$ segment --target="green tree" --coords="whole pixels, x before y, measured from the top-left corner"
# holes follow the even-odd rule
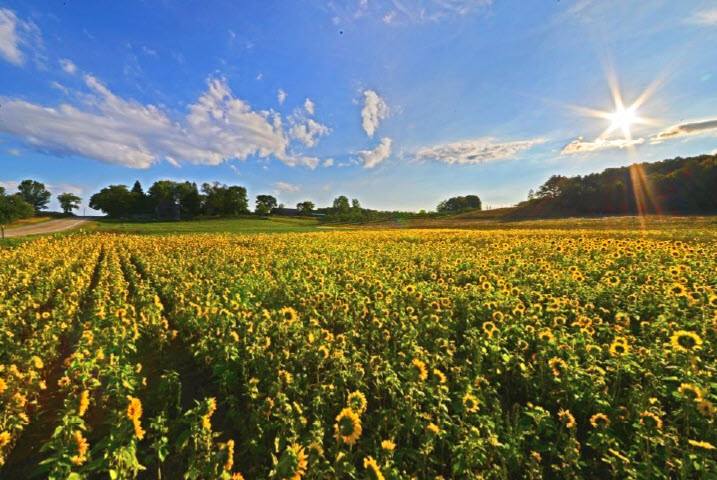
[[[116,218],[123,217],[127,217],[131,215],[134,208],[135,198],[125,185],[111,185],[91,196],[89,204],[90,208],[104,212],[108,216]]]
[[[33,206],[36,212],[41,210],[46,207],[50,200],[51,194],[45,187],[43,183],[33,180],[28,179],[23,181],[19,184],[18,189],[19,193],[24,200]]]
[[[334,199],[332,208],[334,212],[339,213],[349,213],[350,209],[349,199],[345,196],[342,195]]]
[[[257,195],[255,204],[256,202],[255,212],[260,215],[268,215],[272,209],[276,208],[278,203],[276,198],[270,195]]]
[[[79,209],[79,205],[81,201],[81,198],[74,194],[70,193],[62,193],[57,197],[61,207],[63,211],[66,215],[72,215],[74,210]]]
[[[359,200],[354,198],[354,199],[351,200],[351,206],[352,210],[359,211],[361,210],[361,206]]]
[[[10,195],[6,195],[4,187],[0,187],[0,223],[7,223],[12,222],[18,219],[31,217],[34,215],[35,211],[34,207],[23,199],[23,197],[18,194]]]
[[[311,214],[315,208],[315,204],[313,202],[309,201],[303,201],[305,202],[301,202],[296,205],[297,209],[301,214],[306,215]]]
[[[475,195],[467,195],[465,196],[461,196],[453,197],[441,202],[437,207],[437,212],[456,213],[471,210],[482,210],[482,203],[479,197]]]
[[[204,200],[204,212],[209,215],[235,215],[249,213],[247,193],[245,188],[240,186],[231,186],[223,185],[215,182],[213,183],[204,183],[202,186],[202,191],[205,195]]]

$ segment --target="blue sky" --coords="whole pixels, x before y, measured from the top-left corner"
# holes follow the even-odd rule
[[[478,194],[488,206],[516,204],[553,174],[577,175],[631,163],[712,152],[717,149],[717,8],[713,1],[563,0],[559,1],[487,0],[195,1],[157,0],[112,2],[0,0],[0,184],[12,191],[15,183],[27,177],[44,181],[54,192],[73,191],[86,198],[106,185],[171,179],[244,185],[251,196],[273,192],[287,207],[308,199],[325,206],[340,193],[359,198],[364,206],[382,209],[433,209],[440,200],[456,194]],[[617,94],[633,119],[622,123],[608,116],[615,111]]]

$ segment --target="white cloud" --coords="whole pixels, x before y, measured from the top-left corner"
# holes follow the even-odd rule
[[[280,105],[282,105],[284,102],[287,96],[286,92],[282,89],[279,89],[277,95],[277,99]]]
[[[21,155],[21,151],[18,149],[8,149],[7,152],[9,154],[16,157]]]
[[[476,164],[511,158],[516,154],[533,146],[545,142],[545,139],[536,139],[499,142],[491,137],[477,139],[425,147],[417,151],[415,157],[420,160],[434,160],[449,164]]]
[[[370,2],[359,0],[359,2],[330,2],[329,6],[335,14],[332,21],[337,25],[343,21],[349,22],[367,16],[376,20],[381,20],[388,24],[402,25],[446,21],[453,20],[485,10],[491,6],[493,0],[374,0]]]
[[[380,121],[386,118],[389,113],[389,108],[385,101],[374,91],[370,90],[366,90],[364,93],[364,105],[361,111],[362,121],[362,126],[368,136],[372,138],[379,125]]]
[[[656,143],[665,140],[683,136],[696,135],[712,131],[717,131],[717,119],[711,119],[707,120],[697,120],[673,126],[661,132],[660,132],[651,139],[653,143]]]
[[[591,142],[585,142],[581,137],[567,144],[561,152],[561,155],[571,154],[585,152],[590,152],[598,150],[613,148],[627,148],[644,143],[644,138],[630,140],[624,139],[615,139],[609,140],[599,138]]]
[[[289,150],[289,139],[283,129],[279,114],[253,110],[249,104],[233,95],[225,79],[208,79],[208,90],[193,104],[188,107],[190,113],[179,119],[172,119],[159,107],[117,97],[93,76],[85,75],[85,82],[91,93],[81,96],[83,103],[80,107],[63,103],[57,107],[47,107],[12,98],[1,98],[0,131],[16,136],[40,151],[56,154],[77,155],[131,168],[147,168],[163,159],[175,164],[184,163],[215,165],[234,159],[245,159],[253,154],[263,158],[272,155],[289,166],[302,165],[314,168],[319,164],[318,158],[292,154]]]
[[[259,81],[261,81],[263,78],[263,74],[264,73],[260,72],[256,75],[256,80]]]
[[[704,10],[696,12],[688,19],[689,23],[701,25],[706,26],[717,26],[717,8],[714,8],[710,10]]]
[[[299,185],[279,181],[274,183],[275,191],[284,192],[299,192],[301,189]]]
[[[312,119],[308,119],[303,123],[296,123],[292,125],[289,131],[289,134],[291,138],[298,140],[303,143],[307,147],[314,147],[318,142],[318,137],[328,135],[330,131],[330,129],[324,125]]]
[[[359,151],[358,154],[362,161],[364,168],[373,168],[390,156],[391,152],[392,138],[384,137],[376,148],[369,150]]]
[[[73,62],[68,59],[60,59],[60,64],[63,70],[67,73],[71,74],[75,74],[77,70],[76,66]]]
[[[307,98],[304,103],[304,107],[306,111],[309,115],[314,115],[314,109],[315,107],[314,102]]]
[[[396,17],[396,12],[392,10],[388,13],[382,17],[382,21],[387,24],[391,24],[395,19]]]
[[[41,47],[42,43],[41,35],[37,26],[33,23],[29,21],[24,21],[17,17],[13,11],[5,8],[0,8],[0,56],[10,63],[20,66],[24,64],[26,52],[22,51],[34,48]]]
[[[332,158],[328,158],[324,160],[322,164],[323,167],[330,167],[334,165],[334,159]]]

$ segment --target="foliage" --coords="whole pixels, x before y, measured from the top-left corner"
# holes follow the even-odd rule
[[[204,202],[204,212],[209,215],[235,215],[249,213],[248,204],[247,193],[245,188],[240,186],[230,186],[222,185],[217,182],[211,184],[205,182],[202,186],[202,191],[205,195]]]
[[[100,192],[96,193],[91,196],[89,204],[90,208],[101,211],[111,217],[128,217],[134,209],[137,199],[136,195],[129,191],[125,185],[111,185],[100,190]]]
[[[22,181],[18,186],[18,193],[25,201],[33,206],[36,212],[41,210],[46,207],[50,200],[51,196],[50,192],[45,187],[43,183],[33,180],[28,179]]]
[[[276,198],[270,195],[258,195],[256,198],[256,204],[255,213],[262,215],[268,215],[273,209],[277,208],[278,203]]]
[[[315,207],[314,203],[310,201],[305,201],[303,202],[297,203],[296,207],[299,212],[300,213],[305,215],[310,214],[314,211]]]
[[[62,193],[57,197],[61,207],[64,213],[68,215],[72,215],[73,211],[79,209],[79,205],[81,201],[81,198],[74,194],[70,193]]]
[[[22,196],[18,194],[10,195],[6,195],[4,187],[0,187],[0,223],[9,223],[19,219],[28,218],[34,216],[35,210],[33,206],[24,200]]]
[[[696,157],[671,159],[652,163],[643,163],[617,168],[608,168],[601,173],[572,177],[555,175],[548,179],[528,201],[522,203],[512,217],[529,217],[579,215],[657,213],[717,213],[717,155],[702,155]]]
[[[470,210],[482,210],[482,203],[478,196],[474,195],[467,195],[465,196],[459,196],[450,198],[439,203],[436,210],[441,213],[458,213]]]

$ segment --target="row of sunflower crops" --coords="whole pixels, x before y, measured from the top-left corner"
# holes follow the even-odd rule
[[[709,240],[676,240],[665,234],[573,231],[432,231],[410,230],[244,236],[200,235],[155,237],[97,234],[42,240],[0,253],[0,324],[5,332],[0,357],[0,477],[96,478],[289,479],[445,479],[717,478],[715,410],[717,399],[717,247]],[[39,449],[28,456],[23,436],[38,438]]]

